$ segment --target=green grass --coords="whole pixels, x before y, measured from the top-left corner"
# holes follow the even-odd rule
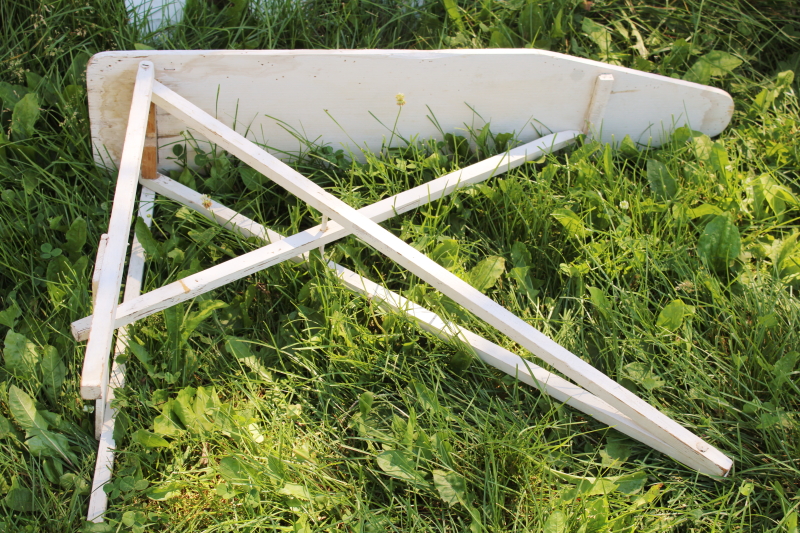
[[[799,147],[800,9],[790,1],[594,2],[421,2],[239,2],[223,10],[190,0],[185,21],[167,35],[147,35],[127,23],[121,2],[71,0],[0,2],[3,36],[0,57],[0,333],[5,339],[0,377],[0,495],[0,528],[4,531],[314,531],[715,531],[796,532],[800,494],[800,338]],[[90,313],[89,279],[99,237],[108,223],[113,178],[92,163],[83,69],[89,54],[138,46],[166,48],[414,48],[534,46],[716,85],[732,93],[736,104],[732,125],[715,141],[682,130],[659,150],[589,143],[526,166],[384,224],[465,277],[486,257],[503,258],[506,267],[486,293],[731,456],[736,467],[725,481],[703,476],[480,363],[462,348],[442,342],[340,287],[319,264],[277,266],[136,324],[125,389],[118,391],[120,445],[106,526],[84,525],[96,449],[90,405],[78,395],[83,345],[72,341],[69,323]],[[456,142],[405,144],[356,164],[324,146],[313,146],[294,166],[357,208],[497,151],[490,139],[476,153],[459,151]],[[257,246],[242,241],[167,200],[158,203],[145,291]],[[319,215],[270,184],[254,185],[236,160],[212,153],[200,173],[186,172],[180,179],[285,234],[317,223]],[[327,248],[327,255],[517,352],[516,346],[353,238]],[[34,424],[47,425],[50,447],[24,435]],[[19,410],[29,399],[39,418]]]

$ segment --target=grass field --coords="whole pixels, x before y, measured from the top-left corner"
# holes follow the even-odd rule
[[[220,1],[189,0],[185,20],[166,34],[149,35],[127,23],[122,0],[0,1],[3,35],[0,55],[0,330],[4,343],[0,383],[0,531],[179,531],[526,532],[743,531],[797,533],[800,501],[800,142],[797,81],[800,77],[800,5],[791,1],[698,0],[643,2],[392,0]],[[106,524],[84,523],[96,450],[91,403],[79,398],[83,345],[72,340],[69,323],[91,313],[90,278],[99,237],[107,225],[114,178],[92,164],[83,68],[91,53],[132,48],[544,48],[721,87],[736,99],[732,125],[716,140],[680,129],[670,144],[653,151],[626,141],[615,147],[588,142],[392,220],[384,225],[464,278],[479,270],[492,273],[486,293],[731,456],[735,469],[726,480],[701,475],[482,364],[464,349],[444,342],[342,288],[318,262],[280,265],[135,324],[126,387],[118,392],[118,457]],[[477,152],[464,150],[458,139],[395,146],[363,163],[349,161],[333,147],[313,146],[293,166],[357,208],[503,149],[507,131],[479,135]],[[164,200],[148,237],[147,291],[255,246]],[[200,157],[201,173],[185,170],[177,179],[285,234],[318,223],[320,216],[218,151]],[[521,349],[351,237],[326,249],[328,256],[520,354]]]

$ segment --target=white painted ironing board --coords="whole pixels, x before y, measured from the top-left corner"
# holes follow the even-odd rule
[[[126,324],[288,259],[303,262],[308,251],[352,234],[404,267],[579,384],[573,384],[338,265],[329,263],[345,286],[409,317],[423,328],[445,339],[456,337],[472,346],[482,360],[709,476],[727,476],[732,460],[388,231],[377,223],[569,145],[583,132],[605,141],[620,141],[626,134],[639,144],[657,146],[666,141],[675,127],[686,125],[712,136],[721,132],[731,119],[732,99],[722,90],[540,50],[357,51],[139,51],[105,52],[92,57],[87,72],[92,137],[97,163],[119,168],[108,234],[101,240],[93,283],[94,314],[72,324],[74,337],[87,341],[81,388],[84,399],[97,399],[97,425],[100,444],[88,519],[101,521],[108,502],[101,486],[110,479],[113,456],[113,389],[122,383],[125,369],[109,363],[114,330],[121,327],[114,354],[124,351]],[[427,138],[490,122],[494,132],[514,131],[523,145],[362,209],[354,210],[237,132],[247,132],[278,154],[290,154],[302,148],[286,127],[347,150],[358,158],[361,148],[378,152],[391,132],[377,121],[392,125],[397,115],[397,93],[402,93],[406,102],[397,125],[400,134]],[[265,241],[263,247],[140,296],[144,256],[134,237],[124,300],[117,306],[138,182],[142,184],[140,215],[151,215],[155,193],[177,201],[232,230]],[[193,136],[216,144],[323,213],[321,225],[286,238],[158,173],[174,165],[169,148],[188,128]]]

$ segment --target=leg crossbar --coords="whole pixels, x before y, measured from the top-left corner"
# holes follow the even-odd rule
[[[251,228],[237,223],[241,216],[236,214],[229,221],[218,216],[200,203],[192,208],[204,213],[210,213],[220,224],[237,226],[239,232],[246,237],[254,236],[271,244],[229,260],[201,272],[167,285],[119,305],[116,312],[114,328],[120,327],[239,279],[349,235],[349,231],[335,221],[328,221],[325,230],[319,225],[282,240],[277,234],[264,233],[264,229],[257,225]],[[567,131],[545,137],[488,159],[360,209],[359,213],[376,222],[381,222],[448,195],[458,188],[469,186],[505,172],[530,160],[537,159],[548,152],[560,149],[572,143],[580,132]],[[86,340],[92,327],[93,315],[73,322],[72,327],[73,336],[79,340]],[[158,187],[157,180],[152,180],[153,187]],[[143,183],[150,187],[151,179]]]

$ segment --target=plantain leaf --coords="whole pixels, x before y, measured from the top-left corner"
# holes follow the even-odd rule
[[[800,243],[797,238],[800,237],[800,233],[795,233],[784,240],[779,246],[776,251],[772,256],[774,265],[780,278],[785,282],[796,286],[800,280]]]
[[[417,470],[414,463],[413,458],[410,453],[398,450],[389,450],[381,453],[377,456],[376,460],[378,467],[391,477],[418,484],[427,484],[423,477],[422,473]]]
[[[729,215],[723,214],[714,217],[706,226],[698,242],[697,251],[700,258],[713,270],[720,272],[727,270],[734,259],[739,255],[741,248],[741,239],[738,229],[733,223]]]
[[[467,281],[475,288],[483,292],[493,287],[501,277],[505,270],[505,259],[498,256],[488,256],[467,273]]]
[[[685,74],[683,80],[704,84],[708,84],[712,76],[723,76],[729,73],[742,64],[742,60],[726,52],[714,50],[699,58]]]
[[[556,209],[552,214],[553,217],[560,222],[566,231],[568,236],[575,238],[584,238],[589,232],[580,217],[570,209],[560,208],[562,209]]]
[[[0,313],[0,325],[4,325],[12,329],[16,324],[16,320],[21,316],[21,311],[15,300],[11,300],[9,307],[4,310]]]
[[[3,104],[3,108],[12,109],[25,95],[29,93],[28,89],[22,86],[16,85],[12,85],[6,82],[0,82],[0,100]]]
[[[66,374],[66,368],[56,348],[52,346],[44,346],[43,355],[41,362],[42,379],[47,394],[50,398],[55,400],[59,397]]]
[[[17,476],[12,478],[11,487],[6,496],[3,500],[4,504],[14,511],[21,512],[34,512],[34,500],[32,491],[20,485]]]
[[[465,508],[468,504],[467,497],[467,487],[466,480],[461,476],[454,472],[447,472],[440,470],[433,470],[433,481],[441,499],[447,503],[451,507],[460,502]]]
[[[202,300],[197,306],[197,310],[189,314],[189,315],[184,322],[181,329],[181,337],[183,341],[187,340],[198,326],[212,314],[215,310],[228,306],[226,302],[219,300]]]
[[[163,246],[154,238],[150,229],[147,225],[142,217],[137,217],[135,224],[135,233],[137,238],[147,255],[160,260],[164,255],[163,250]]]
[[[617,47],[613,44],[611,34],[609,30],[603,26],[597,23],[588,17],[584,17],[581,24],[582,31],[597,45],[601,53],[601,57],[606,58],[608,57],[609,53],[617,51]]]
[[[259,172],[249,167],[239,167],[239,174],[246,188],[253,191],[260,191],[264,186],[270,182],[269,178],[268,178]]]
[[[521,35],[525,41],[530,42],[537,38],[541,38],[545,30],[545,25],[541,5],[534,3],[527,3],[522,9],[519,14],[518,23]]]
[[[623,367],[623,374],[634,382],[648,390],[652,390],[663,386],[666,383],[654,373],[652,371],[649,365],[641,362],[634,362],[628,364]]]
[[[174,400],[171,399],[164,403],[161,414],[154,419],[153,426],[154,431],[157,435],[170,436],[174,436],[185,430],[180,424],[179,419],[173,410]]]
[[[443,3],[449,18],[452,20],[460,31],[464,31],[465,28],[461,13],[457,4],[456,0],[443,0]]]
[[[600,312],[604,318],[609,319],[612,311],[612,307],[610,302],[604,292],[600,289],[591,286],[587,286],[587,290],[589,291],[592,303]]]
[[[187,387],[179,391],[172,405],[173,411],[186,429],[192,432],[197,432],[196,421],[196,416],[194,410],[194,402],[197,390],[192,387]]]
[[[85,219],[81,217],[77,217],[72,223],[66,234],[66,243],[64,247],[67,251],[77,255],[81,253],[82,249],[86,242],[87,238],[87,223]]]
[[[171,482],[151,488],[145,493],[150,499],[158,501],[163,501],[178,496],[182,487],[181,483],[175,482]]]
[[[9,388],[8,396],[9,408],[12,415],[19,425],[27,430],[40,429],[46,430],[48,427],[46,420],[37,411],[33,399],[23,391],[12,384]]]
[[[206,388],[201,386],[197,388],[195,396],[193,408],[197,424],[206,431],[211,431],[215,426],[215,421],[216,415],[221,403],[214,387]]]
[[[38,98],[35,93],[28,93],[17,102],[14,106],[12,114],[11,129],[14,140],[24,140],[33,136],[35,132],[35,126],[40,114]]]
[[[565,513],[559,509],[550,514],[543,527],[543,533],[564,533],[567,531],[568,519]]]
[[[683,323],[685,317],[691,316],[695,313],[695,308],[686,304],[681,299],[676,299],[663,308],[658,317],[656,323],[657,326],[671,331],[677,330]]]
[[[0,439],[3,439],[11,435],[15,434],[14,429],[10,421],[1,414],[0,415]]]
[[[6,333],[3,355],[5,368],[10,372],[21,378],[30,379],[36,376],[36,370],[39,360],[39,355],[35,345],[31,342],[23,335],[10,330]]]
[[[34,435],[25,442],[32,454],[43,456],[58,457],[62,458],[72,465],[77,461],[77,457],[69,449],[69,440],[63,435],[42,429],[32,429],[28,431]]]
[[[372,407],[374,400],[374,395],[370,391],[366,391],[360,395],[358,402],[359,406],[359,410],[361,414],[364,418],[368,415]]]
[[[511,249],[512,261],[515,268],[529,267],[532,266],[532,261],[530,252],[525,244],[519,242],[515,242]]]
[[[678,189],[677,181],[672,177],[664,164],[657,160],[649,159],[647,162],[647,177],[652,192],[655,197],[661,200],[668,200],[674,198]]]
[[[131,441],[138,443],[147,448],[168,447],[170,446],[169,442],[156,434],[143,429],[139,429],[131,435]]]
[[[446,268],[450,269],[458,264],[459,242],[454,239],[445,239],[434,248],[430,255],[431,259],[437,262]]]

